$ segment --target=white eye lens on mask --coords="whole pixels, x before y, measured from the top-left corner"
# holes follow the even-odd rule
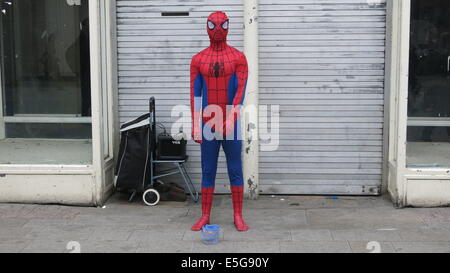
[[[228,30],[229,25],[229,21],[227,21],[222,24],[222,28],[225,30]]]
[[[208,21],[207,24],[209,29],[212,30],[215,28],[215,24],[210,21]]]

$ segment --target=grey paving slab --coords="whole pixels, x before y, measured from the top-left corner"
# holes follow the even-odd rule
[[[0,244],[0,254],[6,254],[17,253],[21,253],[21,251],[28,245],[26,244],[23,245],[19,244]]]
[[[225,234],[225,240],[228,241],[240,242],[257,241],[263,241],[268,242],[277,241],[291,241],[292,239],[291,235],[290,230],[270,229],[267,226],[266,229],[250,229],[249,231],[245,232],[232,231]]]
[[[29,221],[28,219],[12,218],[0,218],[0,227],[5,228],[3,229],[8,229],[21,228],[25,226]]]
[[[31,240],[38,240],[45,241],[46,239],[50,241],[77,241],[86,240],[93,234],[94,228],[89,226],[75,225],[56,225],[52,226],[47,226],[36,228],[32,228],[30,232],[23,236],[23,238]]]
[[[289,199],[292,197],[280,196],[273,197],[265,195],[261,195],[259,200],[244,200],[243,208],[247,210],[250,209],[296,209],[296,207],[290,206],[289,205]],[[225,197],[222,206],[224,207],[228,207],[232,208],[232,200]],[[260,200],[264,200],[263,202],[259,202]]]
[[[150,224],[144,229],[148,230],[157,231],[162,231],[166,232],[171,231],[182,231],[190,229],[190,225],[189,224],[189,228],[184,228],[181,223],[168,222],[162,223],[155,223],[157,222]]]
[[[417,213],[422,220],[428,227],[433,228],[443,228],[450,229],[450,208],[415,208],[413,212]]]
[[[448,242],[449,245],[450,243],[450,231],[447,229],[426,228],[424,229],[417,229],[411,230],[411,229],[399,231],[399,234],[402,239],[402,241],[419,242]]]
[[[184,219],[183,222],[180,222],[176,223],[176,226],[182,230],[190,230],[192,226],[198,219],[192,218],[188,218],[190,219]],[[214,221],[213,223],[215,223]]]
[[[80,214],[82,210],[81,208],[64,206],[50,205],[36,205],[30,212],[27,216],[27,217],[35,219],[71,219],[75,217]]]
[[[33,205],[13,204],[2,204],[0,207],[0,218],[12,218],[25,219],[29,219],[30,217],[31,212],[37,207],[37,205]]]
[[[164,223],[170,221],[166,216],[156,215],[135,215],[123,214],[119,213],[115,215],[104,215],[100,214],[96,215],[81,215],[70,221],[70,224],[79,225],[93,225],[104,226],[106,227],[112,225],[133,226],[140,225],[145,226],[149,225],[153,223]]]
[[[20,253],[25,247],[29,245],[30,241],[29,241],[22,239],[18,239],[4,238],[0,240],[0,253]]]
[[[89,240],[91,241],[81,243],[81,250],[80,248],[81,253],[135,253],[139,248],[139,242],[119,241],[107,241],[101,240],[103,241]]]
[[[281,253],[353,253],[348,242],[280,242],[280,249]]]
[[[426,223],[428,227],[433,228],[440,228],[450,230],[450,221],[435,221],[431,222],[431,221]]]
[[[193,242],[193,248],[192,252],[195,253],[280,253],[280,246],[279,242],[237,242],[225,241],[221,242],[217,245],[207,245],[199,241],[195,241],[197,242]]]
[[[20,228],[13,227],[5,228],[6,227],[1,227],[0,230],[0,241],[11,238],[14,239],[25,237],[33,230],[29,228],[18,227]]]
[[[190,241],[171,241],[154,243],[149,241],[145,241],[140,243],[138,247],[134,250],[138,253],[192,253],[193,251],[193,245],[194,243]]]
[[[32,228],[37,229],[42,228],[46,228],[54,226],[61,226],[70,225],[71,221],[70,219],[29,219],[26,224],[23,225],[24,228]]]
[[[192,251],[192,253],[235,253],[236,249],[235,246],[235,242],[225,241],[223,241],[216,245],[206,245],[199,241],[197,242],[192,242],[193,246]]]
[[[391,208],[393,207],[392,203],[388,198],[382,197],[341,197],[319,196],[283,196],[263,195],[257,200],[250,200],[245,203],[245,208],[250,209],[303,209],[346,208],[363,208],[386,207]],[[263,202],[259,201],[263,200]]]
[[[309,223],[313,228],[338,229],[385,229],[389,228],[422,227],[427,225],[421,220],[421,218],[412,211],[408,210],[403,210],[391,208],[352,208],[350,209],[312,209],[307,211],[307,215]]]
[[[90,236],[89,235],[89,240],[96,241],[96,242],[103,241],[111,242],[112,241],[127,241],[130,237],[133,232],[137,230],[133,228],[113,227],[114,228],[108,227],[104,228],[98,227],[96,227],[92,232]]]
[[[236,242],[234,243],[235,249],[234,253],[280,253],[280,242],[274,241],[271,241],[267,242]]]
[[[94,212],[86,213],[83,215],[102,215],[106,217],[121,215],[128,217],[146,217],[150,219],[155,217],[174,218],[180,217],[187,214],[189,207],[181,207],[167,206],[163,204],[158,205],[160,206],[151,207],[143,205],[137,206],[129,206],[114,208],[108,206],[104,209],[99,209]]]
[[[151,230],[138,230],[133,232],[130,236],[128,240],[133,242],[152,242],[159,243],[157,242],[176,241],[182,241],[185,231],[183,230],[157,230],[159,231]]]
[[[291,232],[292,240],[294,241],[309,242],[328,241],[332,241],[333,237],[331,236],[331,232],[330,230],[320,229],[297,229],[289,231]]]
[[[358,230],[351,229],[346,230],[335,230],[331,231],[333,239],[336,241],[372,241],[385,242],[398,241],[402,241],[399,231],[395,230],[364,230],[356,229]]]
[[[354,254],[355,253],[395,253],[394,247],[393,246],[391,242],[376,242],[360,241],[362,242],[356,241],[351,241],[353,242],[349,242],[349,244]],[[379,244],[375,246],[374,245],[373,243]]]
[[[202,243],[200,233],[189,230],[201,214],[201,204],[166,202],[154,207],[147,207],[138,200],[130,204],[124,195],[112,197],[103,208],[29,205],[15,204],[0,204],[0,252],[67,252],[67,242],[76,241],[80,243],[82,252],[131,252],[158,253],[179,252],[183,253],[238,252],[349,252],[368,253],[367,242],[378,241],[383,252],[448,252],[450,241],[450,208],[404,209],[395,209],[386,198],[370,197],[340,197],[336,199],[318,196],[263,196],[257,201],[245,200],[244,216],[251,229],[247,232],[237,232],[233,223],[233,210],[230,196],[224,195],[216,196],[212,214],[212,223],[221,225],[223,232],[223,238],[218,246],[207,246]]]
[[[67,249],[69,241],[71,240],[58,239],[40,238],[32,240],[25,248],[24,248],[19,252],[24,253],[66,253],[70,250]]]
[[[394,250],[398,253],[450,253],[450,243],[446,242],[393,242]]]

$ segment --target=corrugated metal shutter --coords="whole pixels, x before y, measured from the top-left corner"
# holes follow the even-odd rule
[[[141,1],[117,0],[119,83],[119,107],[121,123],[147,112],[147,101],[150,96],[155,96],[157,100],[157,117],[168,129],[176,119],[171,117],[172,107],[176,105],[189,105],[189,67],[192,56],[209,46],[209,40],[206,30],[206,19],[210,13],[219,10],[226,12],[230,18],[229,44],[243,51],[243,0],[196,0]],[[190,158],[188,169],[194,181],[198,186],[201,178],[199,145],[189,144],[188,151]],[[217,179],[217,192],[226,192],[226,186],[229,185],[224,156],[222,152],[219,165]],[[162,16],[162,12],[189,12],[189,16]]]
[[[382,169],[382,145],[383,123],[386,14],[386,1],[346,0],[260,0],[260,103],[267,105],[280,104],[280,146],[275,152],[261,152],[260,157],[260,182],[263,193],[306,194],[376,194],[381,183]]]

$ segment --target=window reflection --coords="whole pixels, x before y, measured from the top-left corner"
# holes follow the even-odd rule
[[[3,81],[4,114],[8,123],[24,123],[30,121],[23,118],[34,117],[33,123],[42,124],[40,131],[45,131],[50,117],[55,123],[55,118],[59,118],[59,122],[77,124],[76,117],[91,117],[90,55],[89,50],[89,37],[88,0],[75,1],[57,0],[34,0],[6,1],[1,1],[3,12],[1,16],[2,39]],[[36,132],[20,134],[12,129],[21,126],[7,126],[6,136],[37,137]],[[84,138],[92,138],[90,130],[84,130]],[[62,138],[70,137],[62,131],[57,137]],[[89,119],[80,120],[80,124],[85,124]],[[39,126],[29,126],[28,127],[39,128]],[[30,130],[19,130],[25,132]]]
[[[407,163],[411,166],[433,167],[450,166],[450,17],[447,12],[450,8],[450,1],[442,0],[412,0],[411,30],[410,65],[409,81],[408,118],[408,132]]]

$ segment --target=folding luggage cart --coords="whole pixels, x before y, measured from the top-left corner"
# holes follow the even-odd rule
[[[116,168],[116,188],[132,191],[129,200],[131,203],[138,193],[142,193],[142,197],[145,204],[153,207],[159,203],[161,195],[155,187],[158,179],[169,176],[180,174],[194,202],[198,202],[199,195],[184,165],[188,160],[188,156],[182,159],[176,160],[171,160],[159,159],[157,155],[156,116],[155,99],[153,96],[149,102],[149,113],[123,125],[121,128],[121,145],[119,153],[119,161]],[[156,168],[158,164],[173,164],[175,168],[167,170],[157,173]]]

